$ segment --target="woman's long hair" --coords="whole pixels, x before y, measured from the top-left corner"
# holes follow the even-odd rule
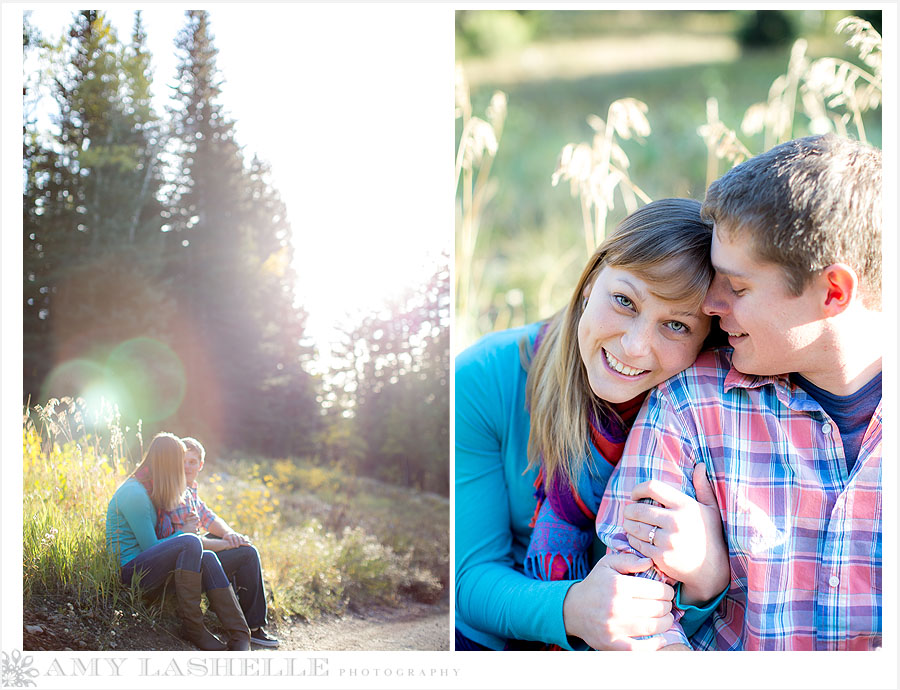
[[[175,509],[181,501],[185,487],[184,462],[185,446],[178,436],[166,432],[160,432],[153,439],[141,463],[130,476],[134,477],[144,469],[151,480],[152,486],[149,492],[150,498],[157,511],[170,511]]]
[[[541,343],[530,365],[526,387],[526,399],[531,419],[528,449],[529,469],[543,462],[547,487],[558,471],[562,471],[574,482],[588,456],[589,410],[598,415],[617,416],[610,404],[596,396],[591,389],[579,349],[578,325],[583,312],[584,291],[606,265],[630,271],[653,285],[654,293],[672,301],[692,300],[700,307],[714,274],[710,259],[712,225],[700,219],[700,202],[675,198],[654,201],[626,217],[597,249],[585,267],[567,306],[550,318]]]

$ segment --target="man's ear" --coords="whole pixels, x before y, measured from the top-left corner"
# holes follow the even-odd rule
[[[822,307],[826,317],[836,316],[845,310],[858,298],[859,282],[856,271],[847,264],[837,263],[827,267],[822,271],[821,278],[824,291]]]

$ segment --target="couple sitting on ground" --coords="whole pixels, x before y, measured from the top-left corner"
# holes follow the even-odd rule
[[[703,204],[682,198],[655,201],[631,214],[593,254],[565,308],[543,322],[486,336],[456,359],[456,543],[456,650],[540,648],[758,650],[839,650],[880,648],[882,641],[881,465],[882,461],[881,151],[832,134],[789,141],[737,166],[711,185]]]
[[[274,648],[280,643],[265,631],[267,606],[259,554],[248,538],[236,532],[199,498],[196,479],[204,464],[205,450],[198,440],[189,437],[182,439],[168,433],[160,433],[153,439],[142,462],[117,490],[109,503],[106,522],[106,549],[118,559],[121,582],[128,587],[136,579],[145,592],[157,592],[173,574],[178,614],[182,621],[182,636],[204,651],[247,650],[251,643]],[[228,636],[227,645],[205,628],[200,602],[203,590]],[[207,535],[198,534],[201,527]]]

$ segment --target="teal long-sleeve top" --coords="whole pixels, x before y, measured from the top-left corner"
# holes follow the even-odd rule
[[[562,604],[569,589],[578,580],[540,581],[526,577],[522,568],[531,534],[530,524],[536,505],[535,491],[536,467],[526,471],[530,416],[525,406],[526,371],[521,362],[520,341],[525,337],[533,344],[541,324],[533,324],[487,335],[455,358],[455,494],[456,626],[466,637],[491,649],[502,649],[508,639],[536,640],[573,650],[572,644],[583,647],[578,639],[566,636]],[[692,632],[717,606],[718,598],[703,608],[686,606],[682,624]],[[594,488],[600,496],[604,487]]]
[[[140,482],[132,477],[128,479],[117,489],[109,503],[106,519],[106,547],[108,552],[118,556],[120,567],[124,566],[140,553],[160,542],[155,533],[155,527],[157,516],[156,511],[148,494]],[[169,539],[183,533],[179,531],[165,538]]]
[[[575,580],[548,582],[531,579],[523,573],[523,563],[531,532],[529,525],[536,506],[534,483],[537,469],[526,471],[530,418],[525,405],[526,372],[520,363],[519,342],[525,336],[533,342],[540,326],[536,324],[487,335],[455,358],[455,497],[456,627],[469,638],[492,649],[502,649],[507,639],[537,640],[571,649],[563,623],[563,599]]]

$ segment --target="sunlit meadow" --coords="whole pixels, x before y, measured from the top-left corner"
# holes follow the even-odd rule
[[[323,614],[364,609],[375,604],[396,604],[404,595],[426,603],[439,599],[448,583],[448,515],[446,498],[408,491],[372,480],[348,477],[337,470],[294,459],[262,460],[235,459],[207,465],[200,479],[200,495],[220,516],[249,536],[261,554],[269,602],[269,620],[299,616],[312,621]],[[66,398],[35,406],[23,415],[24,541],[24,599],[26,608],[39,601],[66,615],[91,618],[95,626],[115,631],[125,618],[178,630],[171,602],[145,599],[139,585],[124,589],[118,582],[118,566],[105,550],[105,517],[109,499],[139,461],[141,445],[140,423],[124,427],[115,409],[106,404],[92,416],[83,400]]]

